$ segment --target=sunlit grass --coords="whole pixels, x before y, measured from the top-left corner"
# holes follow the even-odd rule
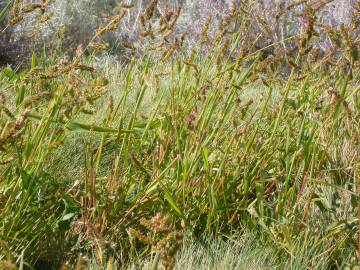
[[[0,135],[0,258],[4,265],[43,268],[85,269],[89,258],[93,258],[93,264],[113,269],[139,262],[149,263],[152,270],[162,265],[170,269],[222,269],[229,267],[235,269],[320,269],[355,266],[358,247],[359,128],[359,69],[355,42],[343,28],[335,33],[343,37],[342,50],[336,54],[330,50],[321,58],[309,40],[315,31],[310,24],[292,53],[264,56],[262,49],[244,52],[241,32],[230,32],[231,25],[228,21],[208,49],[182,50],[179,37],[163,46],[158,54],[150,50],[121,64],[94,52],[86,56],[80,45],[76,57],[68,60],[34,54],[28,65],[17,71],[7,67],[0,71],[1,108]],[[144,13],[145,38],[155,27],[151,19],[156,4],[154,0]],[[93,40],[101,41],[100,32],[121,19],[121,13],[99,29]],[[249,16],[244,10],[233,10],[227,20],[237,20],[240,15]],[[161,32],[157,38],[161,40],[166,33]],[[184,247],[179,248],[185,234]]]

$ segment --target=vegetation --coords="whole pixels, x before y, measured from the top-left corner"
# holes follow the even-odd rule
[[[152,0],[140,13],[138,22],[141,43],[121,43],[124,49],[122,62],[106,51],[112,48],[105,37],[118,28],[133,5],[121,1],[115,13],[104,16],[104,21],[85,45],[78,44],[72,53],[61,45],[64,37],[41,52],[34,50],[27,64],[17,68],[3,67],[0,72],[0,269],[121,269],[125,267],[157,269],[264,269],[356,269],[360,258],[359,215],[360,161],[359,156],[360,120],[359,47],[360,4],[354,7],[351,23],[336,28],[319,22],[316,16],[323,5],[308,5],[302,1],[287,6],[306,22],[299,31],[265,46],[264,37],[272,34],[266,21],[258,17],[259,33],[251,29],[253,1],[230,6],[225,17],[213,29],[213,18],[209,16],[194,46],[189,47],[185,34],[174,30],[182,12],[180,6],[160,13],[158,1]],[[10,26],[19,24],[28,16],[35,16],[34,35],[39,34],[50,18],[50,1],[29,4],[12,0],[0,13],[0,20]],[[320,48],[321,40],[329,40],[336,45],[325,51]]]

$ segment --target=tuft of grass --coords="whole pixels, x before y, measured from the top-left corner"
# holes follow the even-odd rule
[[[241,267],[293,269],[333,269],[356,266],[359,253],[359,193],[359,126],[360,102],[357,12],[351,25],[336,28],[318,23],[315,9],[307,7],[301,15],[308,22],[301,33],[259,49],[257,40],[247,35],[254,2],[234,6],[211,33],[205,29],[197,47],[187,49],[184,35],[178,35],[174,28],[182,9],[175,8],[163,14],[157,14],[158,1],[153,0],[140,14],[139,20],[144,48],[137,48],[126,63],[120,64],[103,57],[104,36],[117,28],[133,7],[123,3],[115,13],[107,16],[87,44],[78,46],[74,57],[63,57],[59,50],[39,56],[33,53],[28,65],[19,71],[8,67],[1,69],[0,121],[0,260],[3,265],[45,269],[49,268],[84,269],[91,257],[101,266],[120,268],[132,261],[143,261],[149,258],[154,269],[161,264],[167,269],[187,267],[237,268]],[[339,46],[322,53],[313,41],[320,35],[325,35]],[[15,1],[9,23],[16,23],[24,14],[21,1]],[[44,15],[51,2],[45,2],[33,11]],[[183,233],[192,235],[184,248],[180,249]],[[263,237],[258,244],[247,230]],[[189,262],[191,252],[202,258]],[[202,235],[208,235],[210,239],[196,242]],[[266,21],[258,17],[266,31]]]
[[[294,270],[313,269],[326,269],[330,259],[330,255],[327,251],[330,246],[318,248],[315,247],[317,243],[309,241],[305,246],[301,239],[296,243],[296,252],[292,255],[279,251],[277,247],[268,242],[261,236],[246,231],[242,231],[229,237],[220,237],[204,236],[199,239],[195,239],[190,236],[185,237],[182,250],[178,253],[174,269],[181,269],[188,270],[197,269],[201,270],[210,269],[219,270],[224,268],[237,270],[248,269],[290,269]],[[89,260],[88,269],[95,270],[106,269],[110,269],[114,270],[119,269],[129,270],[144,269],[154,269],[154,262],[156,262],[156,256],[149,256],[149,257],[120,268],[115,267],[111,260],[101,265],[96,259]],[[278,256],[282,257],[280,261],[276,259]],[[161,266],[156,269],[163,269]]]

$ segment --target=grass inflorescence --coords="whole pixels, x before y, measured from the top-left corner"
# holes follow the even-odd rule
[[[284,269],[339,269],[356,266],[360,257],[359,224],[360,152],[359,36],[357,16],[360,7],[354,7],[353,23],[335,28],[317,22],[317,11],[320,7],[305,6],[302,14],[305,24],[301,32],[265,47],[258,47],[258,40],[271,29],[261,17],[256,17],[264,33],[249,35],[252,1],[238,5],[233,1],[227,16],[220,20],[214,32],[211,15],[207,20],[196,47],[186,48],[186,35],[177,33],[174,28],[181,13],[181,7],[159,13],[159,2],[152,0],[140,15],[141,37],[145,49],[129,43],[130,58],[124,63],[115,62],[102,54],[109,47],[102,37],[118,28],[125,15],[135,6],[121,2],[117,13],[104,16],[104,24],[97,29],[88,44],[78,46],[73,57],[56,54],[33,55],[27,66],[18,71],[6,66],[0,73],[0,264],[3,269],[25,268],[46,269],[84,269],[95,266],[118,270],[129,262],[149,260],[149,269],[224,269],[225,265],[238,269],[244,264],[259,270],[264,267]],[[20,23],[22,16],[39,11],[42,17],[51,1],[22,5],[21,1],[13,1],[8,24]],[[317,38],[323,34],[337,45],[326,51],[320,49]],[[203,264],[195,260],[184,266],[184,257],[191,257],[193,252],[204,259]],[[257,263],[247,246],[254,246],[254,254],[265,261]],[[220,252],[209,258],[205,252]],[[258,245],[266,245],[263,255]],[[306,2],[289,6],[289,10]],[[239,260],[230,259],[239,254]]]

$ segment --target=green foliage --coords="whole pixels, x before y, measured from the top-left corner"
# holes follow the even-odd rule
[[[0,15],[0,22],[3,22],[8,14],[10,10],[13,3],[13,1],[9,1],[7,5],[5,5],[5,7],[1,10]]]
[[[155,0],[146,8],[141,19],[145,32],[144,36],[150,47],[141,57],[133,57],[126,65],[99,63],[97,48],[101,48],[101,35],[122,19],[121,12],[98,29],[91,42],[95,46],[79,47],[74,57],[68,60],[32,55],[29,66],[20,71],[5,67],[0,74],[1,93],[0,98],[0,220],[1,260],[12,265],[28,265],[40,269],[64,267],[86,268],[86,257],[94,257],[99,264],[123,265],[131,260],[152,254],[159,259],[168,259],[167,270],[172,268],[180,236],[184,230],[198,240],[202,234],[224,236],[224,246],[233,243],[227,236],[243,230],[257,231],[274,252],[269,265],[292,269],[321,269],[355,266],[358,246],[359,164],[360,110],[359,63],[350,53],[356,44],[356,25],[332,30],[335,37],[342,36],[340,51],[330,50],[320,57],[317,49],[310,41],[317,31],[310,22],[304,33],[293,38],[298,44],[286,50],[280,47],[268,56],[264,55],[267,47],[256,51],[253,40],[243,44],[249,21],[250,8],[245,5],[233,10],[222,23],[216,37],[202,36],[212,45],[205,49],[202,43],[188,53],[181,45],[181,37],[171,35],[177,12],[166,14],[158,23],[151,18],[157,4]],[[167,247],[177,247],[169,255],[160,253]],[[315,19],[310,11],[302,15],[310,21]],[[158,249],[151,240],[160,233]],[[169,30],[155,37],[157,27]],[[153,49],[159,39],[167,41],[157,49]],[[242,32],[232,32],[234,24]],[[120,11],[130,8],[122,5]]]

